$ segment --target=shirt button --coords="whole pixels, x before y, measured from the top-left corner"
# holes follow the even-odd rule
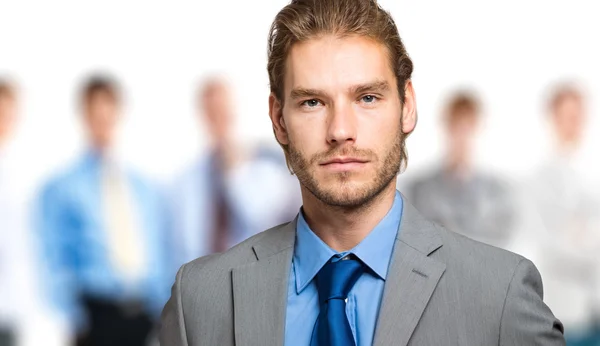
[[[348,302],[348,298],[346,298],[344,300],[346,304]]]

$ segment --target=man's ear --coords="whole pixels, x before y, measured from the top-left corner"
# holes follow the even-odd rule
[[[402,131],[404,134],[408,134],[412,132],[415,128],[418,120],[416,104],[416,97],[413,86],[412,81],[408,80],[405,85],[405,97],[403,106],[402,121]]]
[[[277,141],[282,145],[288,145],[289,143],[288,135],[285,123],[283,116],[283,104],[277,97],[274,93],[271,93],[269,97],[269,115],[271,120],[274,133]]]

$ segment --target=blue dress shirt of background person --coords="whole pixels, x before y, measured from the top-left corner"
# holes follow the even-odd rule
[[[132,283],[120,276],[111,261],[107,248],[107,235],[106,224],[102,214],[103,209],[101,187],[102,158],[93,151],[87,153],[76,164],[48,182],[43,188],[39,197],[36,224],[43,248],[44,259],[47,272],[45,279],[52,305],[65,317],[70,327],[78,330],[85,326],[85,315],[79,299],[83,294],[111,301],[134,299],[142,300],[149,312],[157,317],[168,296],[169,289],[165,240],[166,218],[159,193],[148,181],[136,174],[125,170],[125,179],[129,185],[139,226],[143,233],[141,238],[146,256],[146,266],[145,275]]]

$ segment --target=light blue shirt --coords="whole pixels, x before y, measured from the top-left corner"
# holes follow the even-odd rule
[[[253,156],[223,174],[217,170],[214,153],[203,156],[189,169],[182,174],[170,188],[170,232],[174,255],[172,271],[174,276],[180,266],[199,257],[212,253],[212,239],[214,235],[215,221],[214,198],[218,181],[222,184],[223,191],[229,207],[229,233],[228,246],[232,246],[257,233],[294,218],[301,204],[301,199],[297,181],[286,168],[284,157],[277,151],[261,147]]]
[[[79,299],[82,294],[115,301],[131,299],[139,299],[143,301],[150,312],[158,318],[161,310],[169,296],[169,287],[173,279],[167,271],[168,256],[165,245],[166,231],[166,215],[157,189],[144,179],[130,172],[125,173],[126,182],[129,186],[143,237],[145,252],[147,256],[147,274],[135,282],[125,282],[115,269],[108,252],[106,225],[103,212],[101,182],[102,161],[97,154],[90,152],[70,168],[45,184],[38,198],[35,225],[42,247],[43,264],[46,274],[43,278],[42,284],[51,303],[66,320],[72,330],[85,327],[85,315]]]
[[[394,245],[401,219],[403,202],[400,193],[396,192],[393,205],[389,212],[361,243],[351,250],[338,255],[343,256],[352,253],[357,257],[368,267],[349,293],[346,308],[346,312],[357,346],[363,346],[372,345],[381,300]],[[297,222],[296,239],[288,287],[285,335],[285,346],[304,346],[311,345],[311,339],[314,327],[320,310],[317,287],[314,279],[316,275],[326,262],[337,253],[327,245],[310,229],[301,212]]]

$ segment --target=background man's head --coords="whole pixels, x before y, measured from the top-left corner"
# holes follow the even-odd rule
[[[480,127],[481,117],[481,109],[479,100],[473,94],[466,92],[460,92],[453,95],[448,102],[443,115],[444,128],[446,133],[447,141],[447,159],[450,164],[461,166],[470,164],[474,148],[476,136]]]
[[[296,173],[302,186],[320,200],[330,205],[345,207],[359,206],[371,200],[393,183],[401,167],[406,161],[405,138],[414,128],[416,121],[414,93],[410,79],[413,67],[391,16],[372,0],[296,0],[280,11],[271,27],[268,50],[268,70],[271,90],[270,113],[276,138],[284,150],[289,167]],[[354,163],[333,162],[348,159]]]
[[[562,147],[577,147],[583,136],[586,120],[585,99],[582,91],[573,85],[567,84],[562,84],[555,88],[549,99],[548,108],[550,120],[559,144]]]
[[[201,85],[198,95],[198,103],[199,113],[204,119],[204,123],[207,127],[209,133],[215,142],[225,141],[230,134],[233,118],[233,106],[230,86],[225,79],[215,77],[208,80]]]
[[[13,133],[17,117],[17,99],[15,87],[10,82],[0,79],[0,146],[2,146],[9,138],[12,133]]]
[[[101,76],[96,76],[87,80],[84,84],[81,93],[81,102],[84,121],[89,139],[94,147],[99,150],[103,150],[109,148],[113,143],[115,139],[117,127],[121,117],[120,110],[121,102],[119,90],[117,83],[113,80],[109,78]]]

